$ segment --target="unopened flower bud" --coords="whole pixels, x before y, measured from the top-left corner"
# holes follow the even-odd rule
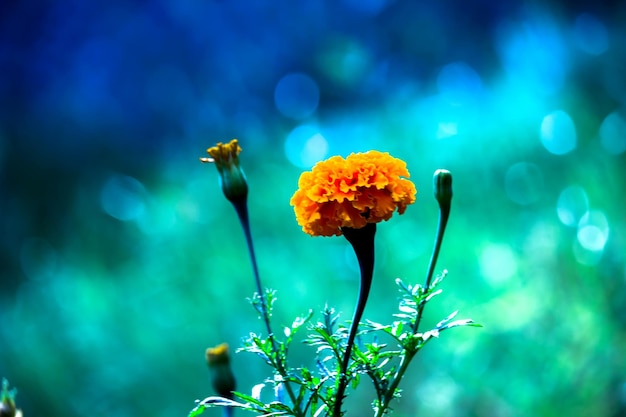
[[[230,358],[228,346],[225,342],[213,348],[208,348],[206,351],[206,358],[208,366],[211,372],[211,381],[213,387],[219,395],[225,398],[233,399],[232,393],[236,388],[236,381],[230,365]]]
[[[239,164],[238,156],[242,149],[238,144],[237,138],[227,144],[219,143],[215,146],[206,150],[212,158],[199,158],[203,162],[215,162],[220,176],[220,183],[225,196],[230,202],[238,202],[246,199],[248,191],[248,187],[245,175]]]
[[[15,417],[16,415],[16,409],[15,405],[12,401],[8,399],[4,399],[0,404],[0,417]]]
[[[452,197],[453,193],[452,188],[452,177],[451,173],[447,170],[443,169],[437,169],[434,174],[434,195],[438,202],[441,207],[449,207]]]
[[[0,392],[0,417],[21,417],[21,410],[16,409],[15,398],[17,391],[15,388],[9,390],[9,384],[7,380],[3,378],[2,385],[2,389]]]

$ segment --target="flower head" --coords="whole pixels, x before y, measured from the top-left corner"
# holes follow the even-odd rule
[[[247,198],[248,187],[245,175],[239,164],[239,160],[238,156],[242,149],[239,145],[237,139],[233,139],[230,143],[224,144],[220,142],[215,146],[207,149],[207,152],[212,158],[199,158],[203,162],[215,162],[220,176],[220,182],[224,193],[227,199],[232,202],[236,200]]]
[[[290,202],[294,209],[298,223],[305,232],[313,236],[330,236],[342,234],[341,227],[362,228],[368,223],[377,223],[383,220],[388,220],[396,210],[401,214],[405,212],[407,206],[415,201],[416,189],[413,183],[408,179],[409,175],[405,162],[380,151],[371,151],[364,153],[353,153],[346,158],[335,156],[316,164],[311,171],[302,174],[299,180],[299,188],[292,197]]]
[[[230,358],[228,344],[223,343],[217,346],[206,350],[206,359],[212,375],[212,385],[219,395],[227,398],[231,398],[236,384],[234,375],[230,366]]]
[[[16,408],[15,399],[17,392],[15,388],[9,390],[9,384],[7,380],[3,378],[2,383],[2,388],[0,392],[0,416],[15,417],[22,417],[22,411]]]
[[[449,207],[452,197],[453,193],[452,188],[452,176],[450,171],[443,169],[439,169],[435,171],[433,181],[434,179],[434,193],[437,200],[439,204],[445,206]]]

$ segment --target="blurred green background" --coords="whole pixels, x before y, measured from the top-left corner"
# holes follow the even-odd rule
[[[17,400],[27,416],[185,416],[196,400],[212,394],[203,350],[224,341],[235,348],[246,333],[264,328],[245,299],[255,291],[243,237],[235,214],[218,189],[216,169],[198,162],[212,144],[238,137],[244,150],[240,158],[249,178],[252,225],[264,284],[279,291],[274,324],[285,325],[310,308],[318,311],[328,302],[350,318],[359,281],[352,252],[343,238],[311,238],[300,231],[289,203],[300,173],[328,156],[378,148],[406,161],[419,193],[416,204],[378,228],[376,278],[365,316],[387,322],[398,302],[394,278],[422,283],[434,235],[437,213],[431,185],[433,170],[447,167],[454,175],[453,211],[438,268],[450,270],[442,295],[428,306],[426,320],[433,324],[454,310],[485,325],[482,329],[455,329],[422,351],[403,383],[403,398],[395,404],[396,416],[626,416],[626,215],[626,5],[610,2],[341,0],[329,1],[45,1],[34,2],[4,2],[0,9],[0,373],[19,389]],[[270,370],[255,357],[240,353],[233,358],[241,392],[249,392]],[[346,402],[352,416],[369,415],[370,392],[366,385]],[[293,366],[310,365],[310,348],[296,346],[292,358]]]

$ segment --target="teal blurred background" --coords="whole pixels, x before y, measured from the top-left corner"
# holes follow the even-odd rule
[[[485,325],[484,329],[455,329],[426,347],[407,375],[401,400],[395,403],[396,416],[626,416],[626,180],[626,6],[599,2],[345,0],[325,1],[44,1],[3,3],[0,9],[0,373],[19,389],[17,400],[27,416],[185,416],[196,400],[212,394],[203,350],[224,341],[236,348],[247,332],[264,328],[245,299],[255,290],[238,219],[218,188],[216,169],[197,161],[213,143],[237,137],[244,148],[241,159],[249,179],[252,226],[264,284],[279,291],[274,325],[289,325],[295,316],[331,304],[349,320],[359,285],[354,258],[343,238],[309,238],[297,226],[289,201],[301,172],[328,156],[378,148],[406,161],[419,193],[416,204],[378,228],[376,278],[365,316],[387,322],[397,306],[396,277],[415,283],[423,281],[438,216],[431,186],[433,170],[447,167],[454,175],[453,211],[438,268],[450,270],[442,296],[428,305],[426,320],[433,324],[455,309]],[[239,354],[233,359],[240,390],[248,393],[270,370],[254,356]],[[372,393],[367,384],[346,402],[353,416],[367,415]],[[293,350],[292,366],[311,365],[311,349],[298,345]]]

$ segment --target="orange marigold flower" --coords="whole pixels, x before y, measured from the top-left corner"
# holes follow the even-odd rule
[[[302,226],[303,231],[313,236],[330,236],[342,234],[341,227],[362,228],[368,223],[377,223],[383,220],[388,220],[396,210],[401,214],[405,212],[407,206],[415,201],[416,189],[413,183],[408,179],[409,175],[405,162],[380,151],[370,151],[365,153],[353,153],[346,158],[335,156],[317,163],[311,171],[302,173],[298,184],[299,188],[292,197],[290,203],[294,208],[298,224]]]

